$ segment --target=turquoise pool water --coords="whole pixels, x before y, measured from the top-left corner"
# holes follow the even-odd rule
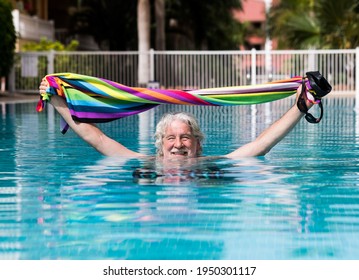
[[[325,99],[325,115],[321,123],[317,125],[303,121],[281,142],[267,156],[240,160],[212,159],[165,168],[159,163],[134,160],[126,162],[103,157],[85,144],[70,130],[64,137],[59,131],[59,117],[50,109],[43,113],[36,113],[34,103],[1,104],[0,144],[0,259],[169,259],[173,260],[232,259],[359,259],[359,120],[354,110],[354,99],[350,97],[332,98]],[[218,155],[226,153],[251,140],[267,126],[283,114],[293,101],[289,99],[267,104],[252,106],[217,108],[191,107],[160,107],[145,114],[101,125],[105,132],[131,148],[143,152],[154,153],[152,136],[155,124],[165,110],[181,110],[192,111],[198,118],[207,136],[204,146],[205,155]],[[139,172],[151,178],[135,178]]]

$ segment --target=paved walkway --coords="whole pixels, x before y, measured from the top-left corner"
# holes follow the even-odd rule
[[[26,94],[14,93],[4,92],[0,92],[0,103],[15,103],[30,102],[34,102],[40,99],[38,94]]]

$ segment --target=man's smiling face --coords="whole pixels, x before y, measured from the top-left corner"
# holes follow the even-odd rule
[[[197,157],[197,154],[199,146],[199,142],[193,134],[189,125],[184,122],[180,120],[174,120],[166,129],[165,134],[163,138],[163,157],[166,159],[177,158],[192,158]]]

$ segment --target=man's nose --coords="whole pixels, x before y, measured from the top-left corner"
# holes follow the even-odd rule
[[[183,144],[180,138],[176,138],[174,146],[176,147],[174,148],[180,148],[184,145]]]

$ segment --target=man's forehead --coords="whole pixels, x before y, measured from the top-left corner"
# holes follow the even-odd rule
[[[183,125],[178,125],[172,124],[174,125],[168,125],[165,130],[165,135],[179,134],[182,135],[193,135],[191,127],[187,124]]]

